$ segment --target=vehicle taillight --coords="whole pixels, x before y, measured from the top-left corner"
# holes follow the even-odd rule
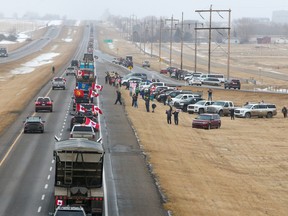
[[[52,105],[52,102],[47,102],[48,105]]]

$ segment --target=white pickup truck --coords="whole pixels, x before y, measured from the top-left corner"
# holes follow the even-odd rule
[[[70,133],[70,138],[84,138],[95,141],[95,133],[93,127],[91,126],[79,124],[75,124],[72,128],[72,129]]]

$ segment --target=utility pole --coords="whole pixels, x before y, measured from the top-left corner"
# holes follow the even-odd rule
[[[212,10],[212,5],[210,5],[210,9],[208,10],[194,10],[200,14],[202,12],[209,12],[210,16],[209,21],[209,27],[207,28],[195,28],[195,30],[209,30],[209,42],[208,59],[208,74],[212,73],[211,72],[211,40],[212,36],[211,31],[214,30],[228,30],[228,35],[229,33],[231,28],[230,25],[230,18],[229,19],[229,26],[227,27],[212,27],[212,13],[215,12],[219,14],[220,17],[220,12],[229,12],[229,18],[230,16],[231,10],[232,9],[226,10]],[[230,39],[229,37],[228,46],[228,58],[230,58]],[[229,77],[229,71],[227,71],[227,77]],[[229,70],[230,66],[228,65],[228,69],[226,70]],[[230,60],[228,60],[228,62],[230,65]]]
[[[197,70],[197,46],[198,42],[197,38],[198,38],[197,32],[198,24],[201,24],[203,27],[203,23],[201,23],[195,22],[194,33],[195,31],[194,42],[195,43],[194,46],[195,52],[194,56],[195,54],[194,59],[194,71],[196,74]]]
[[[165,19],[165,23],[166,21],[170,21],[171,22],[170,33],[170,54],[169,61],[169,65],[171,68],[172,54],[172,33],[174,21],[176,22],[180,21],[178,19],[174,19],[173,16],[173,14],[171,18],[172,19]]]
[[[162,27],[163,21],[164,20],[160,19],[160,25],[159,30],[160,28],[159,39],[159,62],[163,61],[162,60],[161,57],[161,53],[162,39]]]
[[[182,11],[182,15],[181,28],[181,50],[180,59],[181,59],[180,63],[181,61],[180,66],[181,71],[183,68],[183,30],[184,32],[183,27],[184,29],[183,16],[184,16]]]
[[[154,28],[153,23],[153,18],[152,16],[151,30],[151,58],[153,55],[153,26]]]

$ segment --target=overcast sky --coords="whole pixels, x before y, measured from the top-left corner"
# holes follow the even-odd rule
[[[272,11],[283,10],[288,10],[288,0],[274,0],[270,1],[266,0],[187,0],[122,0],[108,0],[104,1],[98,0],[0,0],[0,13],[7,17],[11,17],[15,14],[18,14],[18,17],[22,17],[26,12],[34,12],[42,16],[46,14],[58,14],[62,17],[65,16],[69,19],[77,19],[81,20],[90,19],[99,19],[107,9],[112,15],[119,15],[123,17],[130,17],[134,14],[136,18],[141,18],[152,15],[158,17],[171,17],[172,15],[177,19],[181,19],[181,13],[184,12],[184,19],[195,19],[200,20],[202,19],[194,10],[204,10],[209,9],[212,3],[212,9],[223,10],[231,9],[232,13],[231,14],[232,19],[236,19],[244,17],[263,17],[272,19]]]

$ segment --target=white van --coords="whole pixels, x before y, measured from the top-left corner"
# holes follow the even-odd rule
[[[223,74],[202,74],[199,78],[202,82],[204,79],[211,78],[216,78],[222,83],[226,82],[225,81],[225,78]]]

